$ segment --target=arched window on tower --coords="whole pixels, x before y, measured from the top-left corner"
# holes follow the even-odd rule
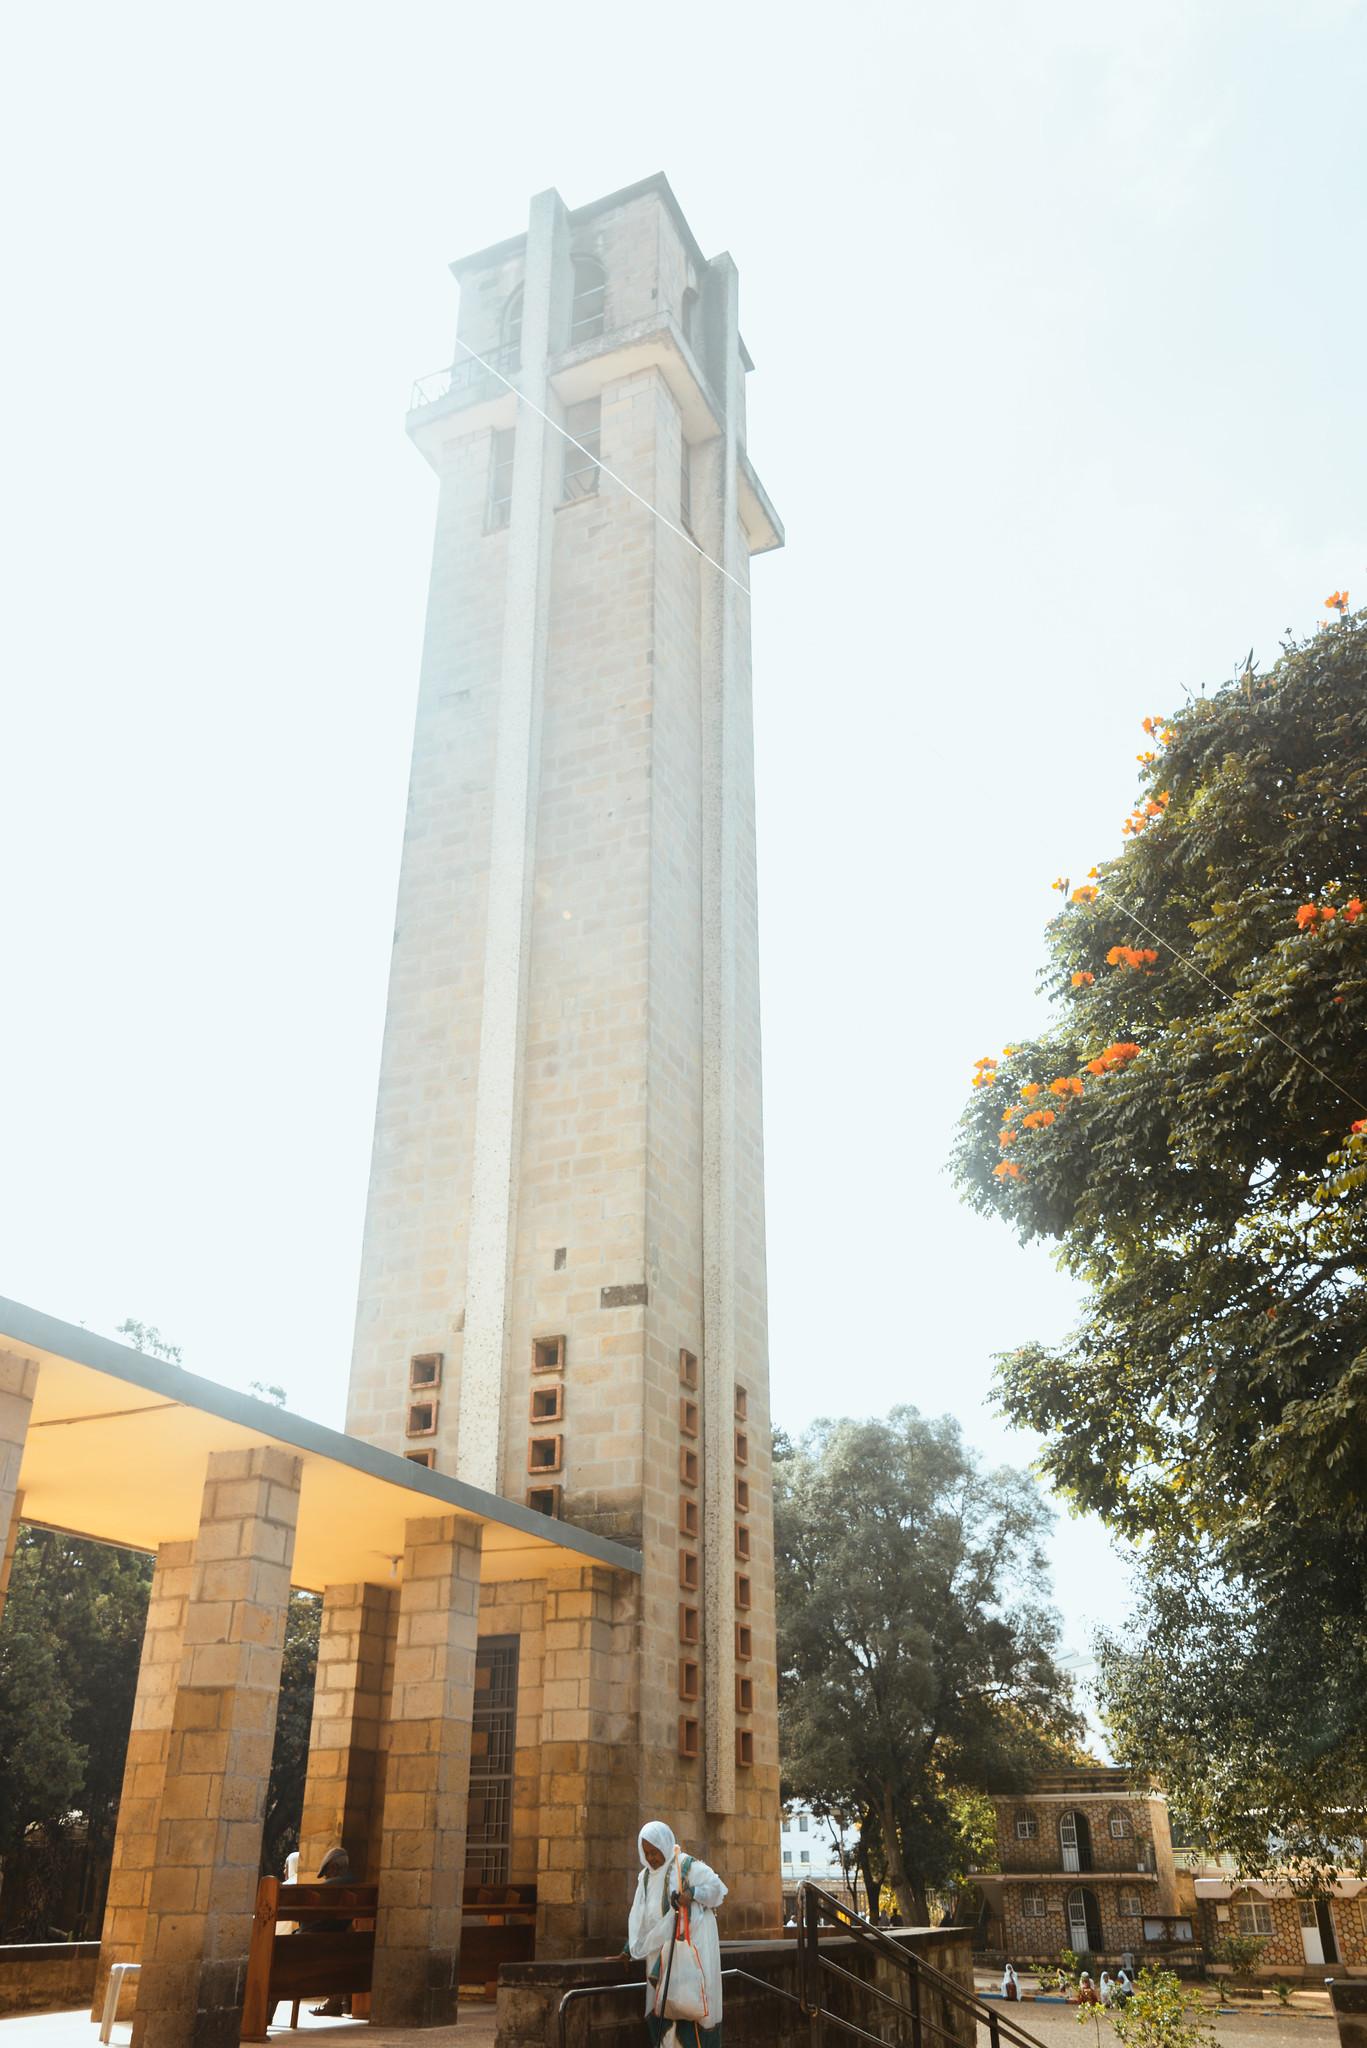
[[[571,348],[604,332],[605,273],[601,264],[591,257],[576,257],[573,264],[574,282],[570,340]]]
[[[504,349],[510,351],[509,366],[515,367],[519,364],[523,310],[523,289],[519,286],[507,301],[503,310],[501,339]]]
[[[681,327],[684,339],[690,347],[696,348],[698,337],[696,332],[697,318],[698,294],[696,290],[689,288],[684,292],[681,304]]]

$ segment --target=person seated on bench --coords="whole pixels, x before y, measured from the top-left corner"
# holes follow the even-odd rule
[[[321,1862],[316,1881],[329,1884],[350,1884],[352,1880],[349,1858],[344,1847],[338,1846],[330,1850]],[[310,2009],[312,2015],[334,2017],[349,2016],[351,2003],[350,1994],[339,1994]],[[331,1919],[321,1919],[311,1922],[310,1932],[348,1932],[351,1926],[350,1917]]]

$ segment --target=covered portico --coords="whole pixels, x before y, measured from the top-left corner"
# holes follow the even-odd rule
[[[237,2042],[279,1687],[286,1603],[292,1586],[323,1595],[323,1621],[301,1839],[304,1867],[341,1839],[379,1889],[371,2015],[378,2024],[435,2026],[456,2016],[479,1616],[531,1586],[557,1626],[556,1698],[540,1719],[540,1740],[586,1748],[630,1737],[609,1723],[601,1666],[614,1616],[631,1625],[640,1554],[12,1302],[0,1299],[0,1529],[7,1534],[0,1614],[19,1520],[149,1552],[156,1558],[106,1911],[97,1999],[112,1961],[140,1962],[134,2048],[204,2048]],[[541,1803],[550,1898],[566,1880],[552,1800]]]

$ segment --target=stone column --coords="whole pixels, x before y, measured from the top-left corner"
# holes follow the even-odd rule
[[[634,1841],[639,1824],[640,1769],[633,1654],[637,1618],[635,1589],[619,1595],[612,1571],[599,1565],[553,1572],[546,1580],[545,1653],[541,1716],[537,1941],[538,1958],[554,1959],[580,1955],[601,1941],[620,1947],[627,1899],[623,1880],[635,1867]]]
[[[172,1715],[133,2038],[134,2048],[236,2048],[261,1846],[262,1825],[277,1711],[284,1630],[298,1509],[301,1461],[281,1449],[264,1448],[210,1454],[185,1616],[183,1648]]]
[[[459,1516],[409,1521],[398,1610],[379,1869],[374,1873],[379,1889],[372,1988],[371,2022],[396,2026],[449,2025],[456,2017],[482,1537],[482,1524]]]
[[[737,270],[728,255],[709,265],[706,304],[723,407],[722,433],[703,452],[699,514],[702,538],[731,581],[705,570],[701,583],[703,788],[703,1144],[702,1148],[704,1329],[703,1696],[705,1804],[709,1814],[730,1814],[736,1807],[735,1707],[734,1488],[733,1434],[738,1340],[737,1233],[738,1124],[737,1111],[739,913],[742,762],[739,731],[738,676],[747,636],[738,610],[746,602],[736,584],[748,585],[748,552],[741,544],[738,496],[742,380],[739,350]]]
[[[4,1541],[3,1559],[0,1563],[0,1617],[2,1621],[18,1531],[23,1498],[19,1490],[19,1476],[39,1369],[36,1360],[6,1351],[0,1353],[0,1529]]]
[[[527,235],[518,387],[539,410],[520,405],[516,420],[489,849],[482,1008],[476,1092],[456,1471],[468,1482],[496,1492],[501,1484],[502,1409],[520,1154],[520,1131],[540,770],[542,704],[548,627],[552,522],[563,444],[543,415],[557,406],[548,377],[548,358],[564,345],[572,285],[568,218],[558,194],[548,190],[533,201]]]
[[[382,1734],[385,1711],[386,1640],[397,1590],[364,1583],[325,1588],[300,1837],[300,1875],[314,1877],[327,1850],[340,1844],[346,1847],[357,1882],[371,1882],[370,1851],[383,1792]]]
[[[91,2017],[101,2016],[109,1969],[114,1962],[143,1959],[147,1916],[176,1693],[183,1648],[185,1617],[193,1579],[193,1542],[173,1541],[159,1546],[152,1581],[124,1771]],[[124,1979],[118,2017],[129,2018],[134,2008],[137,1979]]]

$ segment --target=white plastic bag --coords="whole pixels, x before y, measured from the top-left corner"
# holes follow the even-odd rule
[[[656,2015],[675,2020],[690,2020],[706,2026],[709,2016],[704,1974],[699,1956],[691,1940],[688,1908],[685,1903],[676,1914],[674,1931],[661,1956],[661,1971],[655,2006]],[[676,1851],[675,1891],[682,1893],[684,1886],[680,1852]]]

